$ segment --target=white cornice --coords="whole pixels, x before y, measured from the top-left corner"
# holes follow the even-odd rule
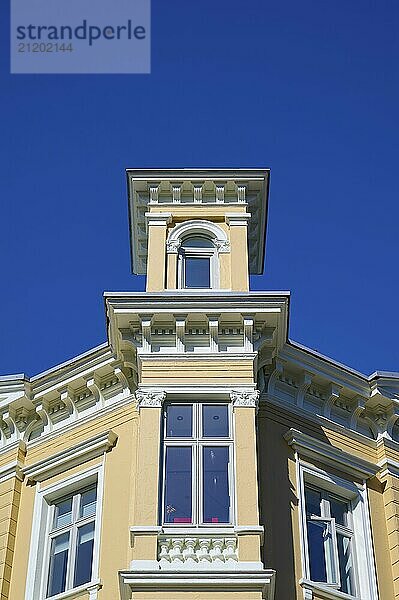
[[[264,600],[273,600],[274,594],[275,571],[268,569],[263,570],[251,570],[215,571],[211,570],[205,571],[176,571],[170,572],[158,570],[138,571],[120,571],[119,574],[122,584],[135,591],[184,590],[196,591],[210,589],[224,591],[262,591]],[[239,564],[245,567],[245,562]]]
[[[319,414],[311,413],[307,410],[296,405],[285,402],[275,396],[271,396],[267,394],[261,395],[260,414],[262,416],[262,400],[285,411],[293,415],[298,415],[308,420],[318,423],[322,426],[337,432],[342,435],[361,443],[365,446],[375,449],[377,448],[377,441],[368,437],[361,433],[348,428]],[[390,440],[394,448],[399,450],[399,443]]]
[[[203,360],[222,361],[220,362],[235,360],[233,359],[246,360],[244,359],[253,361],[257,357],[257,353],[251,352],[239,352],[229,351],[223,354],[219,353],[201,352],[189,352],[182,354],[177,352],[159,353],[147,353],[139,352],[140,359],[152,361],[170,361],[170,360],[182,362],[196,360]]]
[[[287,442],[300,457],[310,458],[324,464],[329,465],[343,472],[362,480],[367,479],[377,474],[380,468],[379,466],[375,464],[353,455],[294,429],[290,429],[284,436]]]
[[[36,483],[58,474],[66,470],[84,463],[105,453],[112,449],[116,444],[118,437],[111,429],[96,436],[84,441],[61,452],[54,454],[49,457],[23,468],[22,472],[28,483],[32,485]]]
[[[399,462],[389,458],[384,458],[377,463],[380,469],[379,475],[382,479],[388,475],[399,478]]]
[[[21,481],[22,481],[24,477],[23,470],[23,466],[22,461],[16,460],[2,466],[0,469],[0,483],[4,482],[15,477]]]
[[[160,211],[162,206],[173,212],[175,206],[182,206],[190,210],[193,217],[198,206],[204,206],[208,212],[218,214],[226,200],[230,211],[233,204],[244,209],[248,207],[253,216],[249,222],[248,246],[251,251],[250,270],[252,274],[261,274],[263,270],[270,170],[266,169],[239,169],[159,170],[127,169],[127,179],[132,272],[139,274],[146,274],[147,254],[147,234],[145,226],[145,214],[150,206]]]

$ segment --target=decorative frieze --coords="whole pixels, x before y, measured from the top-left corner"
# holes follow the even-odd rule
[[[62,379],[57,383],[55,374],[50,374],[48,390],[40,381],[24,385],[23,394],[14,398],[7,404],[3,405],[0,422],[0,447],[6,449],[17,441],[31,442],[40,440],[43,436],[54,435],[59,431],[76,426],[79,422],[93,417],[98,413],[104,410],[109,410],[114,404],[133,400],[132,391],[136,389],[135,380],[130,369],[124,367],[112,357],[108,356],[100,365],[100,369],[87,374],[87,362],[83,373],[79,373],[74,364],[74,377],[65,370],[61,373],[68,383],[62,383]]]
[[[318,419],[326,419],[350,430],[359,433],[375,440],[384,437],[399,442],[399,437],[395,427],[399,420],[399,407],[396,402],[396,398],[391,399],[393,393],[389,389],[379,389],[377,395],[372,385],[364,389],[364,395],[359,394],[353,397],[353,385],[347,387],[329,379],[320,373],[304,369],[299,371],[297,363],[277,357],[275,361],[275,367],[271,374],[268,366],[260,367],[258,374],[258,385],[264,397],[283,406],[288,404],[294,412],[296,408]]]

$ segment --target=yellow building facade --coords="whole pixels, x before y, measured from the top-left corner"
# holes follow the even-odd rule
[[[9,600],[331,600],[399,600],[399,374],[378,372],[368,377],[288,339],[289,292],[249,292],[249,276],[263,273],[269,180],[269,170],[128,170],[127,175],[133,273],[146,275],[146,292],[104,293],[108,342],[33,378],[17,375],[0,377],[0,600]]]

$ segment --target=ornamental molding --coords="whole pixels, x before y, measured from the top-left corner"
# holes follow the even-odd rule
[[[20,460],[15,460],[1,467],[0,472],[0,484],[10,479],[15,478],[22,482],[24,478],[23,471],[23,464]]]
[[[251,218],[251,213],[243,212],[238,212],[236,213],[226,213],[225,216],[226,223],[231,227],[232,226],[247,226],[249,221]]]
[[[226,232],[218,225],[210,221],[198,219],[177,224],[170,232],[167,240],[166,247],[168,253],[174,253],[178,251],[183,237],[189,234],[193,235],[200,234],[210,237],[219,253],[226,253],[230,252],[230,244]]]
[[[68,469],[78,466],[92,459],[100,456],[111,450],[116,444],[118,437],[111,429],[96,436],[84,441],[65,450],[21,469],[22,473],[26,480],[28,485],[33,485],[46,479],[64,472]]]
[[[230,397],[234,408],[235,407],[258,408],[260,392],[257,390],[252,391],[238,390],[232,390],[230,393]]]
[[[261,592],[263,600],[274,600],[275,582],[275,571],[270,569],[262,569],[262,563],[237,562],[235,570],[225,569],[219,571],[214,568],[201,571],[197,568],[192,570],[168,571],[157,568],[157,562],[151,569],[146,566],[140,567],[141,561],[133,561],[135,568],[130,570],[119,572],[121,587],[125,593],[124,598],[128,598],[132,591],[154,591],[175,590],[206,591],[210,589],[214,592],[219,591],[232,590],[236,592]],[[142,561],[145,563],[153,561]]]
[[[327,443],[321,441],[292,428],[287,431],[284,437],[287,442],[300,457],[305,457],[330,466],[359,479],[364,480],[376,475],[381,468],[377,465],[348,453]]]
[[[217,249],[219,253],[229,253],[231,248],[231,243],[227,240],[216,239],[212,241],[214,242],[214,244]]]
[[[145,217],[147,226],[165,226],[170,222],[172,217],[171,213],[167,212],[161,212],[157,213],[153,212],[146,212]]]
[[[234,569],[238,561],[237,539],[234,535],[226,537],[217,535],[211,537],[199,535],[174,536],[172,533],[170,536],[160,536],[158,540],[158,558],[160,569],[170,569],[174,570],[185,569],[207,568],[220,569]]]
[[[143,408],[161,408],[166,397],[166,391],[142,390],[136,390],[135,395],[138,405],[138,409],[140,410]]]
[[[172,254],[177,254],[181,244],[181,240],[179,239],[177,240],[168,240],[166,244],[166,247],[167,253]]]

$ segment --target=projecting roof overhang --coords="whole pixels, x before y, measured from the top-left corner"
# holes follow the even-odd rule
[[[241,205],[251,214],[248,225],[249,270],[251,274],[261,274],[263,270],[267,216],[270,170],[266,169],[127,169],[131,257],[132,272],[139,275],[146,274],[148,237],[145,219],[145,214],[154,203],[160,207],[172,207],[180,206],[193,207],[193,213],[202,206],[219,208],[224,206]]]

